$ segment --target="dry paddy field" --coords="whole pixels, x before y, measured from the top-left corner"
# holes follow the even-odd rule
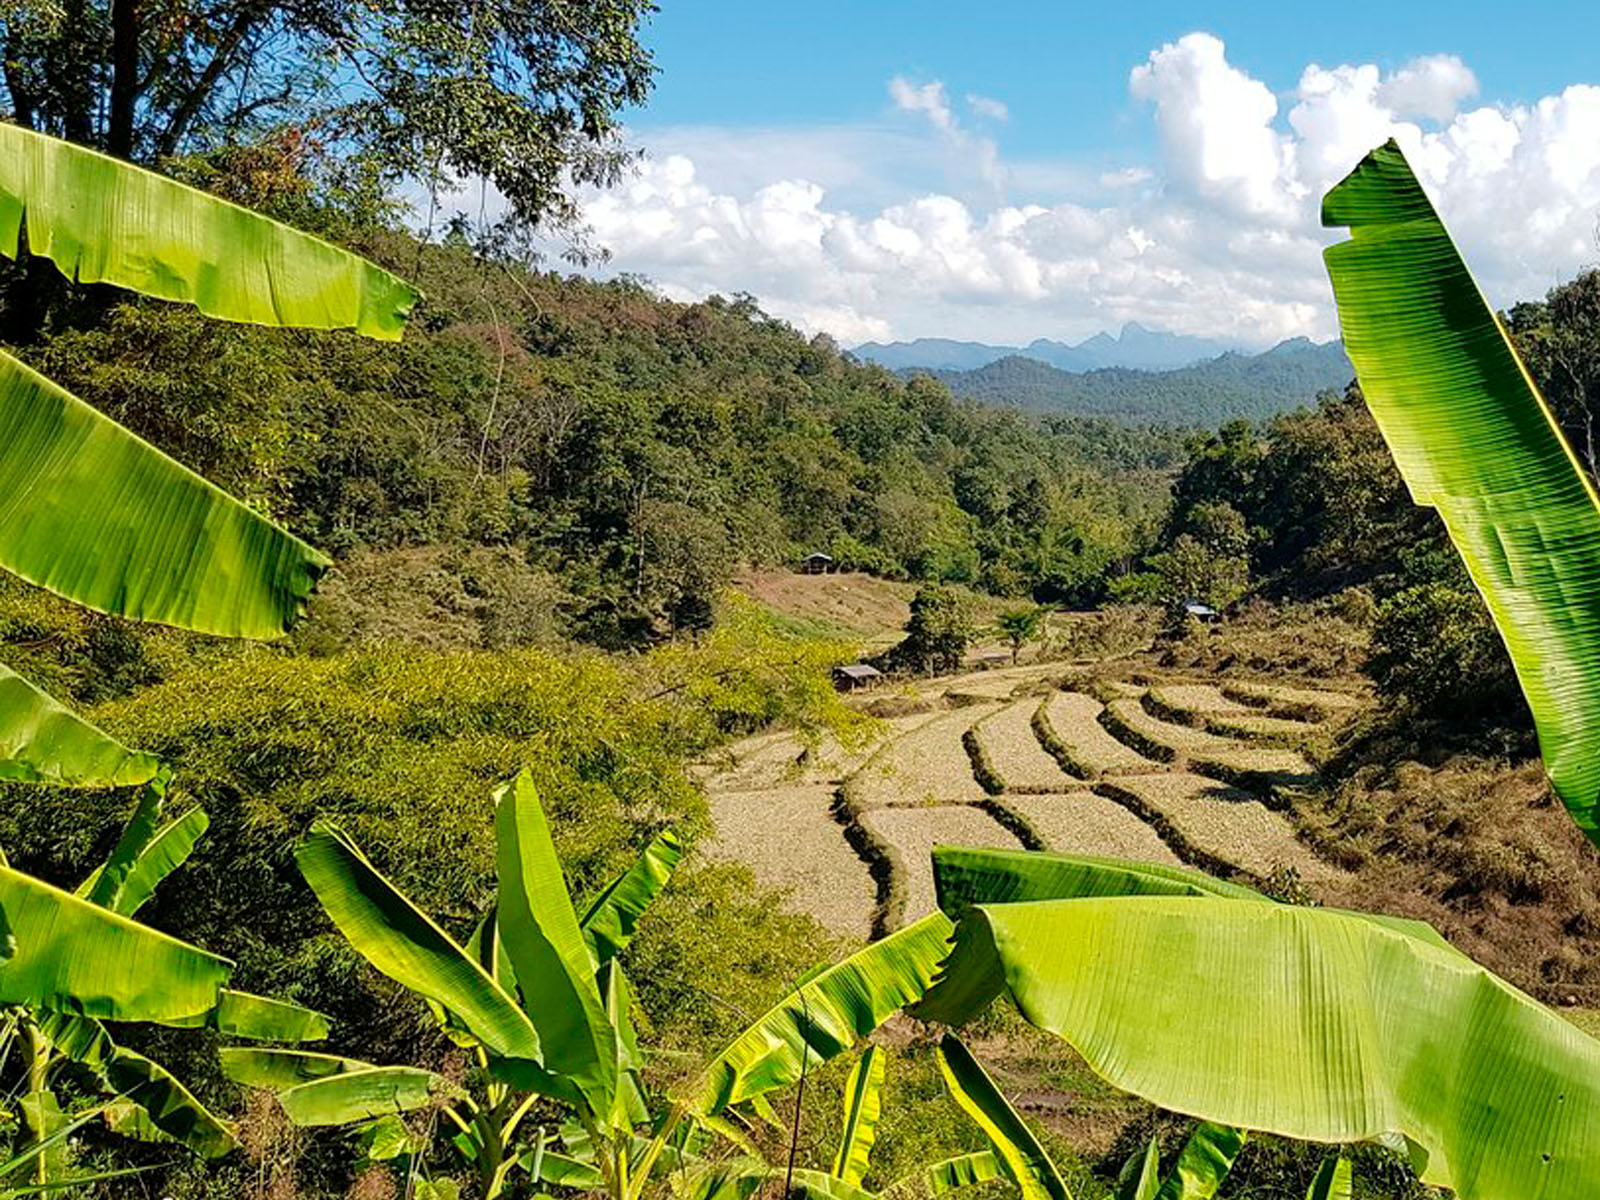
[[[1298,742],[1359,710],[1365,697],[1328,689],[1173,678],[1092,681],[1101,698],[1057,686],[1063,670],[1036,664],[926,682],[917,689],[934,711],[883,722],[879,741],[867,748],[822,745],[807,752],[793,736],[771,735],[742,742],[702,771],[718,832],[707,853],[746,863],[761,881],[786,889],[791,904],[840,934],[858,938],[878,936],[934,906],[930,851],[939,844],[1037,848],[1198,866],[1259,884],[1289,868],[1313,891],[1344,876],[1299,839],[1291,817],[1271,806],[1271,788],[1280,782],[1315,783],[1314,768],[1289,742]]]

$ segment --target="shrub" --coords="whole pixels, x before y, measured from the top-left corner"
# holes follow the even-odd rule
[[[1401,589],[1378,608],[1365,669],[1386,698],[1403,700],[1427,716],[1443,719],[1486,720],[1505,725],[1527,725],[1529,718],[1510,660],[1479,596],[1438,582]]]

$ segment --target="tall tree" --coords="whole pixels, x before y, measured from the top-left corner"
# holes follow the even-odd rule
[[[647,0],[490,0],[462,6],[429,0],[50,0],[10,0],[0,7],[1,91],[10,121],[143,163],[251,138],[277,125],[301,124],[342,154],[363,154],[387,180],[484,178],[505,197],[514,223],[573,226],[572,183],[609,182],[630,158],[618,139],[620,109],[644,101],[652,83],[653,62],[637,35],[654,6]]]

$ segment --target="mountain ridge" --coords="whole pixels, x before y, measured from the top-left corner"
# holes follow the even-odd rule
[[[928,375],[945,384],[957,396],[1038,413],[1110,418],[1129,424],[1213,426],[1232,419],[1262,420],[1311,403],[1320,391],[1343,388],[1355,375],[1340,341],[1317,343],[1298,336],[1255,355],[1229,351],[1193,365],[1164,371],[1110,366],[1085,372],[1068,372],[1023,354],[1012,354],[970,370],[901,369],[901,376]]]
[[[942,338],[920,338],[905,342],[863,343],[851,351],[857,358],[896,370],[923,368],[931,370],[975,370],[1006,357],[1024,356],[1065,371],[1082,372],[1115,367],[1152,370],[1174,369],[1192,365],[1238,348],[1234,343],[1148,329],[1136,322],[1126,322],[1117,334],[1101,332],[1075,344],[1039,338],[1024,346],[1007,346]]]

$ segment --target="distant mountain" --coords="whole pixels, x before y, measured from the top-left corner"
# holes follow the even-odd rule
[[[852,352],[859,358],[896,370],[921,367],[931,370],[975,370],[1006,357],[1023,356],[1066,371],[1082,372],[1114,367],[1161,371],[1192,365],[1233,349],[1225,342],[1150,330],[1134,322],[1126,323],[1117,337],[1102,332],[1076,345],[1039,338],[1026,346],[1000,346],[938,338],[923,338],[908,342],[862,344]]]
[[[1259,420],[1312,402],[1321,389],[1342,389],[1355,375],[1340,341],[1318,344],[1302,337],[1286,341],[1261,354],[1226,353],[1201,363],[1173,370],[1151,371],[1116,368],[1071,373],[1030,357],[1015,354],[971,370],[937,370],[926,372],[946,383],[956,395],[1037,412],[1107,417],[1133,424],[1154,423],[1210,427],[1235,418]]]

